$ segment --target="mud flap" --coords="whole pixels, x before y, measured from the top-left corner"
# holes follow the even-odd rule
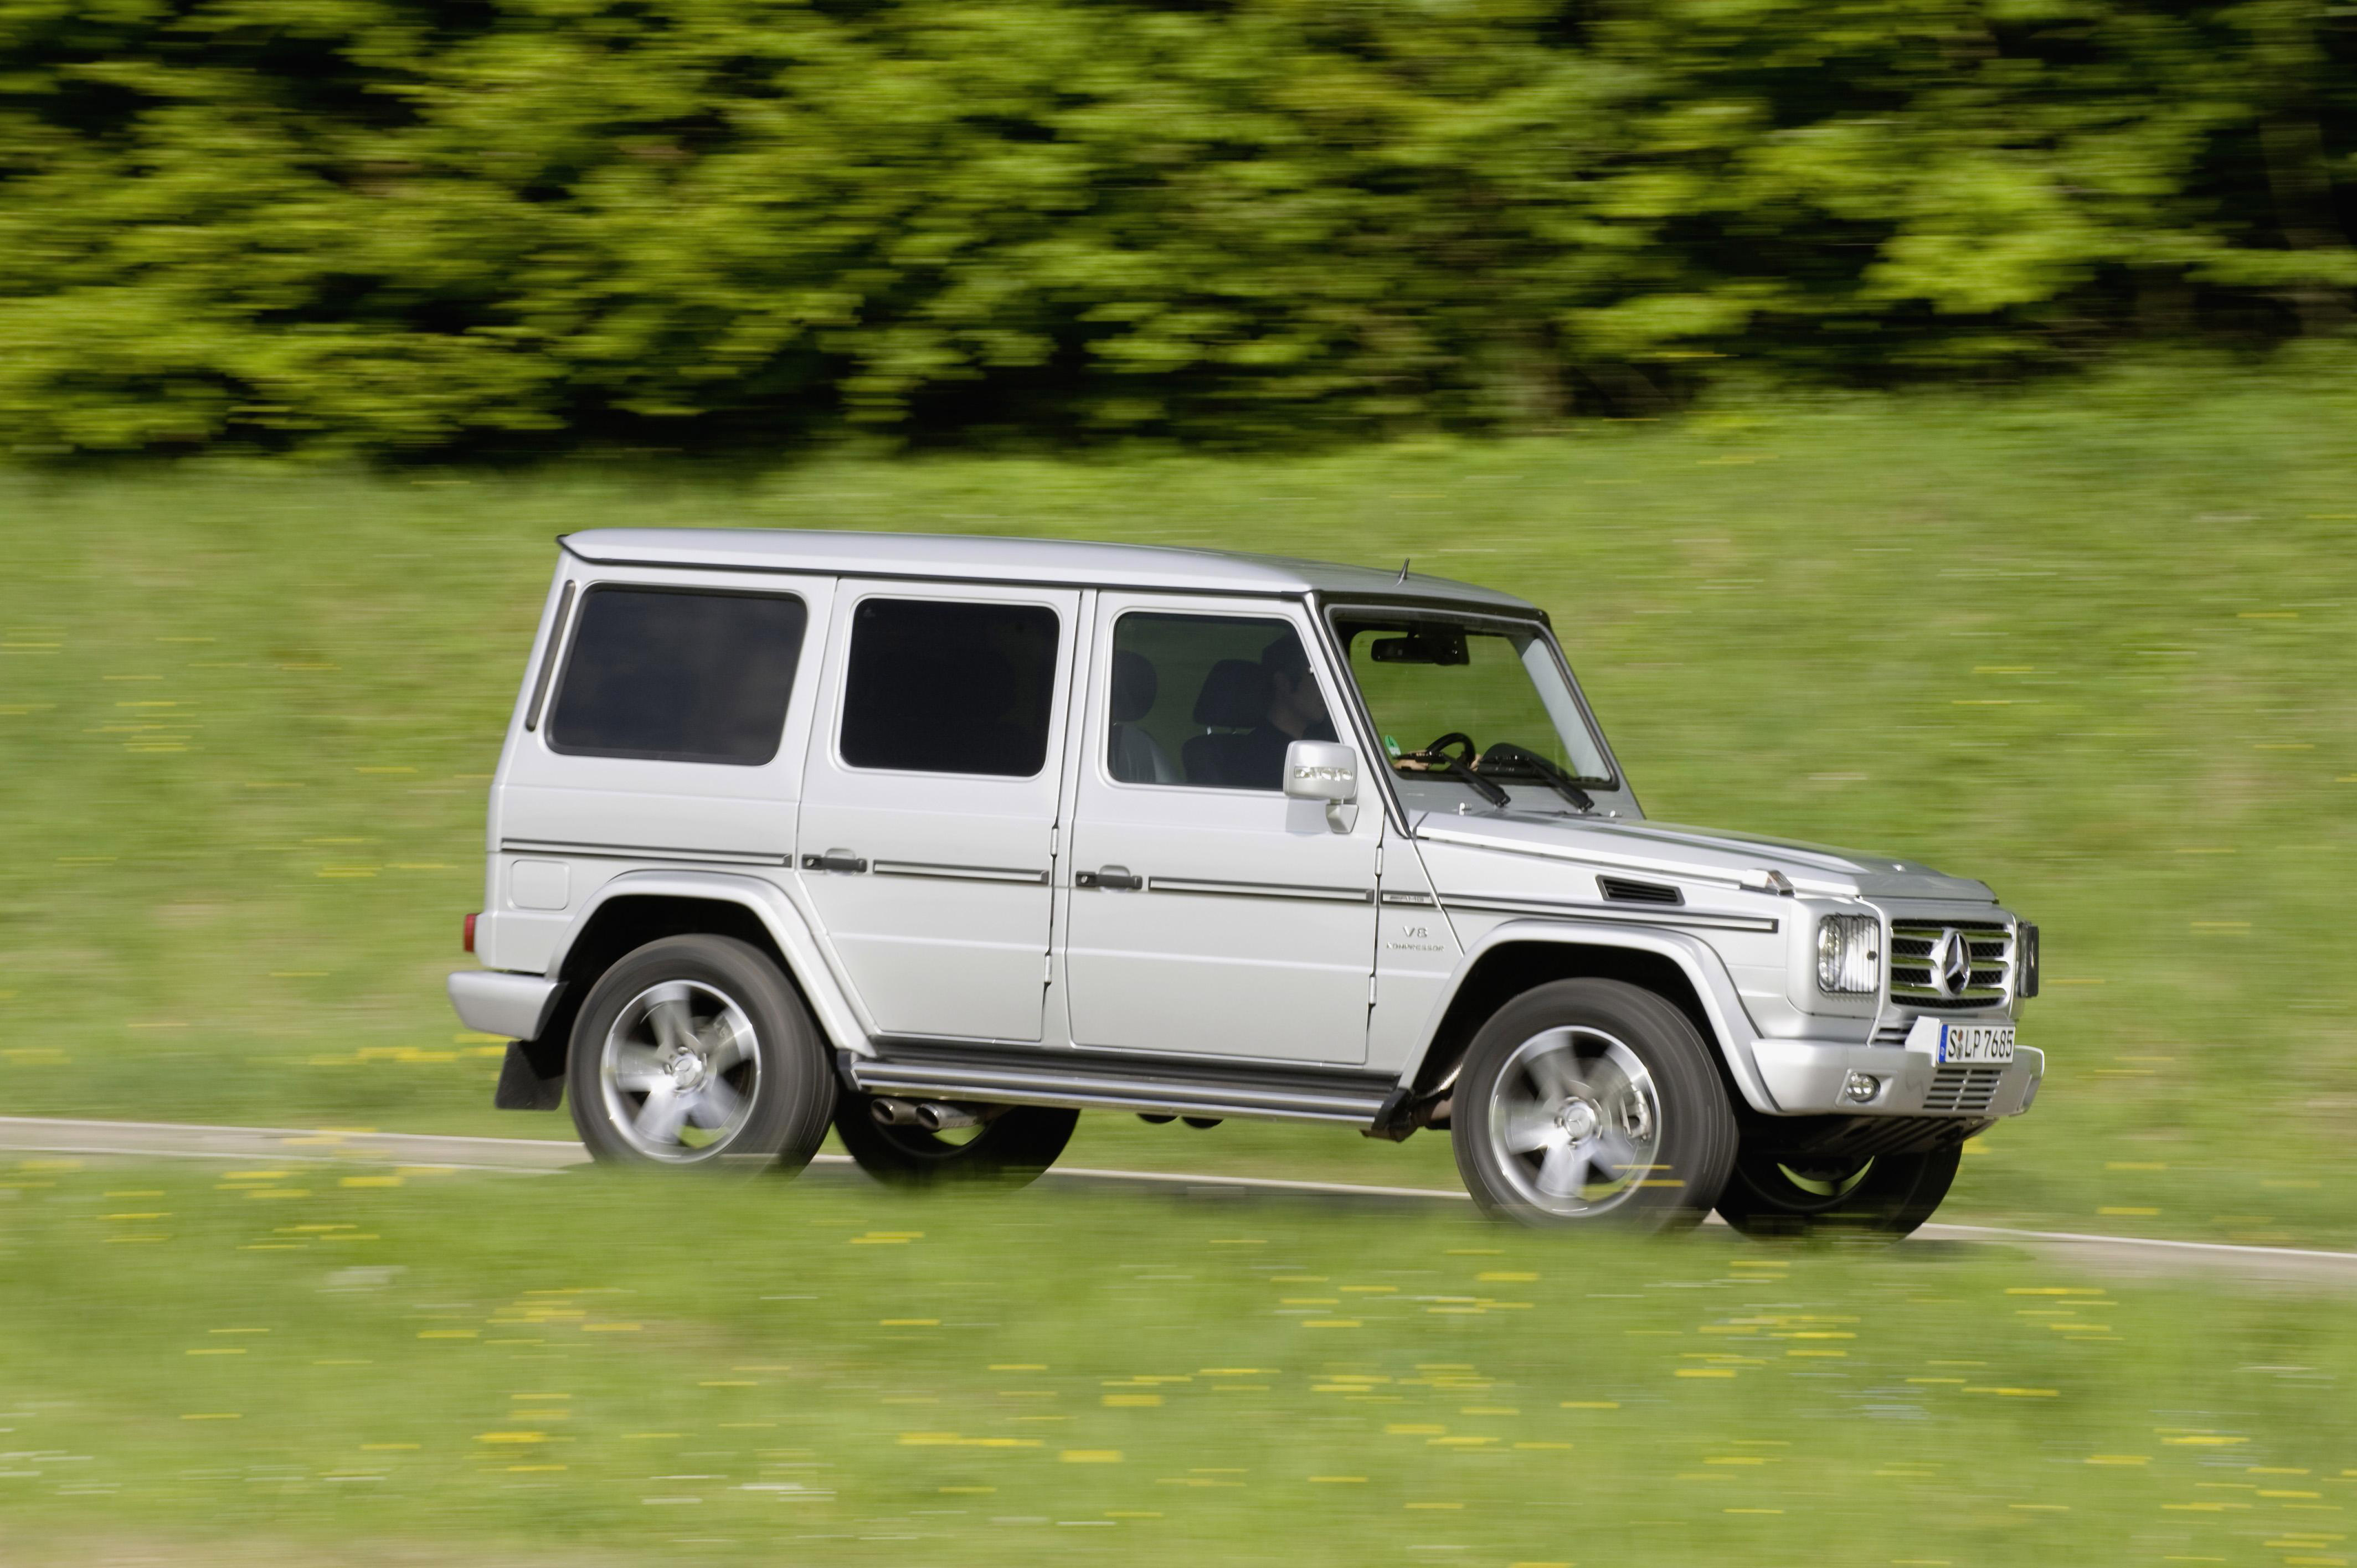
[[[554,1111],[562,1104],[564,1076],[542,1078],[523,1041],[509,1041],[492,1102],[497,1110]]]

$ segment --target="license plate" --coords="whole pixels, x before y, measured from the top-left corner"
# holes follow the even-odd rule
[[[1930,1051],[1937,1062],[1966,1064],[2008,1064],[2015,1056],[2015,1025],[1960,1024],[1923,1016],[1918,1019],[1909,1033],[1908,1047]]]

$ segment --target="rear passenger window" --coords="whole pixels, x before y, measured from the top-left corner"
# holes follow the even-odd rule
[[[871,597],[854,614],[839,751],[846,765],[863,768],[1010,777],[1036,776],[1046,762],[1057,660],[1059,618],[1046,607]]]
[[[548,727],[549,745],[562,754],[756,766],[771,760],[778,749],[807,620],[804,603],[791,596],[611,586],[591,589],[583,598],[573,648],[561,680]]]

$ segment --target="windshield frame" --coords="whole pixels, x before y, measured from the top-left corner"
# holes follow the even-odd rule
[[[1436,620],[1507,633],[1533,635],[1545,646],[1591,741],[1609,771],[1607,782],[1583,784],[1597,794],[1622,796],[1632,811],[1641,811],[1609,741],[1543,610],[1518,615],[1486,607],[1423,599],[1395,601],[1318,596],[1314,619],[1346,704],[1351,727],[1367,763],[1361,776],[1380,776],[1391,813],[1405,832],[1407,827],[1407,809],[1396,787],[1397,780],[1380,743],[1373,719],[1355,676],[1337,620],[1351,617]]]

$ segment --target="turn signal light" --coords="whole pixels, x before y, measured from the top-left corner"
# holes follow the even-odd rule
[[[476,950],[476,929],[479,914],[470,912],[464,917],[462,928],[462,950],[471,955]]]

